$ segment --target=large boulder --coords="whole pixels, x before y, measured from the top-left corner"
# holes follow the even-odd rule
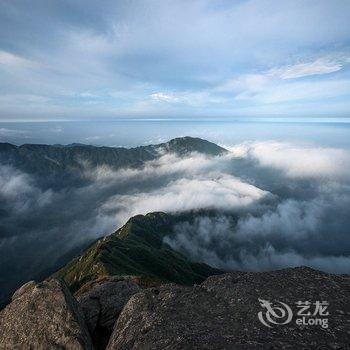
[[[24,285],[14,293],[11,303],[4,309],[0,313],[0,349],[70,349],[77,350],[82,349],[86,350],[93,349],[92,343],[82,314],[76,301],[62,280],[53,279],[36,284],[32,281]]]
[[[77,298],[84,315],[91,335],[96,348],[101,349],[105,348],[112,333],[115,322],[122,310],[125,304],[127,303],[131,296],[140,291],[139,287],[134,281],[133,277],[121,276],[108,276],[89,283],[80,290],[80,294]]]
[[[349,349],[350,331],[350,277],[331,275],[307,268],[301,267],[261,273],[231,273],[210,277],[200,285],[192,287],[185,287],[174,285],[166,285],[159,288],[152,288],[136,294],[127,303],[119,317],[107,348],[109,350],[126,349],[173,349],[231,349]],[[299,324],[299,302],[311,302],[310,309],[302,312],[315,312],[317,303],[329,302],[329,307],[322,306],[315,316],[305,316],[306,323],[319,318],[318,324]]]

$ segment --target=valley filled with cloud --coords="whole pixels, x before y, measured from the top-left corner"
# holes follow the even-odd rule
[[[0,274],[3,281],[12,280],[8,285],[10,289],[29,276],[35,276],[58,266],[96,239],[112,232],[126,222],[131,216],[156,211],[175,213],[183,211],[194,211],[194,219],[180,223],[164,238],[164,242],[195,261],[202,261],[219,268],[258,271],[291,266],[308,265],[328,272],[347,273],[350,263],[349,227],[350,221],[348,210],[350,203],[350,154],[348,150],[303,144],[296,144],[273,141],[256,141],[226,146],[229,152],[216,156],[193,153],[182,156],[162,151],[156,159],[145,162],[142,166],[116,169],[106,166],[93,166],[86,162],[82,163],[84,180],[79,186],[75,183],[69,186],[51,186],[41,183],[40,178],[7,165],[0,166],[1,241],[0,246]]]

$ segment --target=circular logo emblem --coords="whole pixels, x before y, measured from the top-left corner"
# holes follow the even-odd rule
[[[289,323],[292,319],[293,313],[290,307],[286,304],[282,302],[278,301],[274,303],[262,299],[258,299],[261,306],[266,310],[258,312],[258,317],[261,323],[267,327],[272,328],[273,325],[283,325]]]

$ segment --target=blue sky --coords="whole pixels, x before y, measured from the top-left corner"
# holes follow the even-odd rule
[[[67,120],[133,118],[298,117],[350,117],[350,0],[299,0],[180,1],[89,1],[5,0],[0,2],[0,120]]]

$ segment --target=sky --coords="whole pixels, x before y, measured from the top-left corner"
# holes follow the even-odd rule
[[[284,0],[252,0],[132,1],[91,1],[3,0],[0,4],[0,121],[103,120],[129,118],[201,118],[232,117],[325,117],[329,118],[350,117],[350,0]]]

